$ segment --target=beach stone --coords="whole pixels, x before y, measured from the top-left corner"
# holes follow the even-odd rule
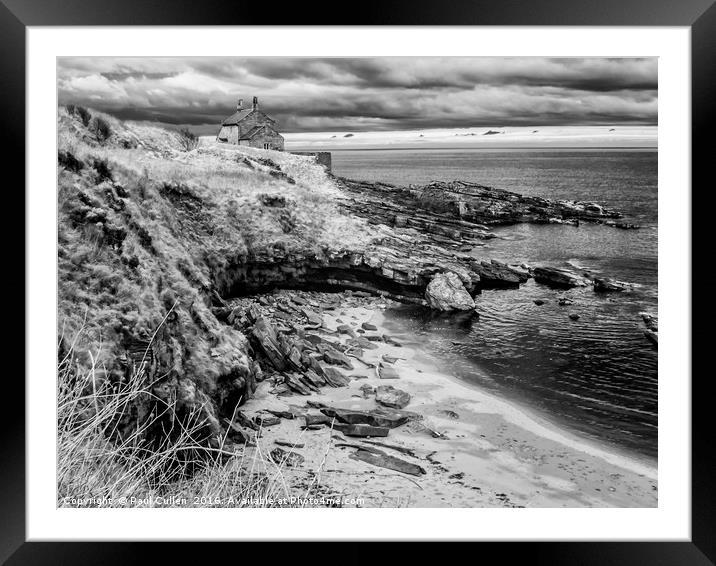
[[[340,334],[345,334],[353,338],[356,338],[357,336],[354,330],[347,324],[340,324],[337,328],[337,332]]]
[[[320,327],[323,323],[323,319],[320,315],[313,311],[306,308],[301,309],[302,314],[306,317],[307,320],[310,325]]]
[[[316,387],[320,387],[326,385],[326,380],[311,369],[307,369],[303,376],[305,380],[306,380]]]
[[[362,329],[370,331],[376,331],[378,330],[377,326],[371,323],[367,322],[363,322],[361,325]]]
[[[576,313],[571,313],[568,315],[570,319],[575,321],[580,319],[580,315]]]
[[[374,426],[366,424],[353,424],[335,423],[334,428],[347,436],[360,437],[384,437],[388,436],[389,428],[385,427]]]
[[[288,419],[294,419],[298,417],[298,416],[302,416],[302,413],[294,411],[284,411],[268,409],[265,411],[277,417]]]
[[[278,425],[281,419],[275,416],[258,415],[254,417],[254,422],[261,427],[268,427]]]
[[[375,394],[375,388],[368,384],[365,384],[360,387],[360,390],[365,398],[367,398],[374,394]]]
[[[347,386],[350,382],[350,378],[346,376],[341,372],[335,368],[328,366],[323,366],[323,372],[326,382],[332,387],[342,387]]]
[[[342,353],[331,347],[327,347],[324,351],[323,356],[324,361],[330,364],[334,365],[338,365],[350,370],[354,369],[353,365],[346,355]]]
[[[320,412],[329,417],[335,418],[339,421],[346,424],[365,424],[377,427],[395,428],[404,424],[409,420],[409,416],[398,413],[385,413],[377,411],[358,411],[328,407],[320,408]]]
[[[280,346],[275,328],[271,324],[267,319],[262,317],[257,320],[252,329],[251,334],[259,348],[277,371],[283,371],[286,367],[285,356]]]
[[[371,350],[376,349],[379,347],[369,340],[361,336],[354,339],[350,339],[348,342],[349,345],[364,349]]]
[[[425,297],[430,307],[437,310],[445,311],[462,310],[462,311],[475,309],[475,303],[473,299],[465,288],[458,275],[452,272],[437,273],[426,287]]]
[[[377,466],[415,476],[419,476],[426,473],[425,469],[418,465],[406,461],[378,450],[372,449],[368,450],[364,449],[358,449],[350,458],[365,462]]]
[[[323,414],[304,414],[305,424],[306,427],[310,426],[326,424],[330,425],[333,419]]]
[[[399,379],[400,377],[398,372],[395,368],[386,365],[381,362],[378,368],[378,374],[380,379]]]
[[[409,393],[389,385],[381,385],[376,388],[376,401],[382,405],[394,408],[401,409],[405,407],[409,404],[411,397]]]
[[[285,375],[284,378],[284,383],[292,390],[302,395],[311,395],[311,390],[307,385],[302,382],[298,376],[292,375]]]
[[[537,299],[532,302],[536,305],[539,306],[546,304],[545,303],[545,301],[540,299]]]
[[[287,467],[298,467],[306,460],[303,456],[294,452],[288,452],[280,448],[276,448],[269,453],[271,459],[278,465],[284,465]]]

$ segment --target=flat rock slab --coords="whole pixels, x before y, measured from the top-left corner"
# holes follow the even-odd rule
[[[354,437],[387,437],[390,429],[386,427],[374,426],[366,424],[356,424],[334,423],[334,429],[343,433],[344,435]]]
[[[364,450],[360,449],[350,456],[353,459],[365,462],[370,464],[410,475],[419,476],[426,473],[424,469],[420,466],[406,461],[391,455],[386,454],[380,451],[374,450]]]
[[[365,330],[372,331],[376,331],[378,330],[377,326],[371,323],[367,322],[362,322],[361,327]]]
[[[280,440],[276,440],[273,442],[279,446],[284,446],[284,447],[300,449],[305,447],[305,443],[292,443],[288,441]]]
[[[382,405],[393,408],[400,409],[406,407],[409,403],[411,398],[410,394],[405,391],[395,388],[389,385],[381,385],[376,388],[376,402]]]
[[[400,377],[398,371],[394,368],[386,365],[381,362],[378,367],[378,374],[380,379],[399,379]]]
[[[334,349],[329,347],[325,349],[323,356],[324,361],[329,364],[341,366],[351,370],[354,368],[351,362],[345,354]]]
[[[259,318],[256,322],[251,332],[252,336],[264,354],[275,368],[280,371],[286,368],[285,356],[280,347],[275,329],[265,318]]]
[[[347,386],[350,382],[350,378],[346,376],[341,372],[335,368],[327,366],[323,366],[323,371],[324,377],[327,383],[332,387],[343,387]]]
[[[356,411],[345,409],[339,409],[328,407],[324,407],[319,410],[328,417],[335,418],[342,423],[349,424],[364,424],[377,427],[395,428],[404,424],[409,420],[408,415],[384,413],[376,411]]]
[[[310,426],[326,424],[330,425],[334,418],[328,416],[324,414],[304,414],[305,422],[305,426]]]

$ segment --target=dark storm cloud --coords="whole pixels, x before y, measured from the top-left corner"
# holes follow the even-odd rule
[[[58,63],[59,103],[75,103],[90,106],[125,119],[160,121],[169,124],[216,125],[233,111],[236,99],[260,96],[262,107],[280,122],[283,131],[358,130],[524,125],[655,124],[657,116],[657,60],[653,58],[438,58],[63,58]]]

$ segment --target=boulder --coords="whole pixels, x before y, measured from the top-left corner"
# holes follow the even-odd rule
[[[393,408],[400,409],[406,407],[409,403],[411,398],[409,393],[389,385],[381,385],[376,388],[376,402],[382,405]]]
[[[587,285],[586,281],[580,276],[563,269],[548,267],[536,267],[533,271],[533,276],[536,282],[552,287],[559,288],[563,288],[582,287]]]
[[[437,273],[426,287],[425,297],[430,307],[434,309],[443,311],[466,310],[474,310],[475,306],[475,302],[466,289],[458,275],[452,272]]]
[[[361,325],[362,329],[370,331],[376,331],[378,330],[377,326],[371,323],[367,322],[363,322]]]

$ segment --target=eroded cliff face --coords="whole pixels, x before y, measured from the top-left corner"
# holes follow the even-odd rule
[[[59,122],[58,189],[59,211],[59,357],[71,354],[78,366],[95,367],[98,380],[123,381],[140,371],[153,392],[122,416],[118,434],[170,405],[172,409],[147,434],[162,434],[178,420],[199,412],[204,423],[201,441],[211,442],[228,427],[242,428],[231,420],[237,407],[251,398],[258,381],[284,367],[292,370],[294,387],[316,387],[316,377],[331,385],[331,365],[344,361],[323,346],[305,344],[301,332],[317,322],[294,301],[291,305],[292,324],[279,328],[268,326],[265,318],[234,299],[284,288],[327,292],[354,291],[359,296],[381,296],[400,301],[427,305],[426,290],[436,274],[446,273],[473,298],[484,288],[517,287],[531,276],[525,268],[478,257],[474,250],[494,235],[488,226],[496,223],[601,221],[619,216],[592,203],[559,203],[459,182],[405,188],[333,178],[309,157],[213,144],[182,152],[175,133],[111,120],[112,136],[100,142],[78,116],[61,109]],[[323,359],[320,367],[310,362],[317,352]]]

